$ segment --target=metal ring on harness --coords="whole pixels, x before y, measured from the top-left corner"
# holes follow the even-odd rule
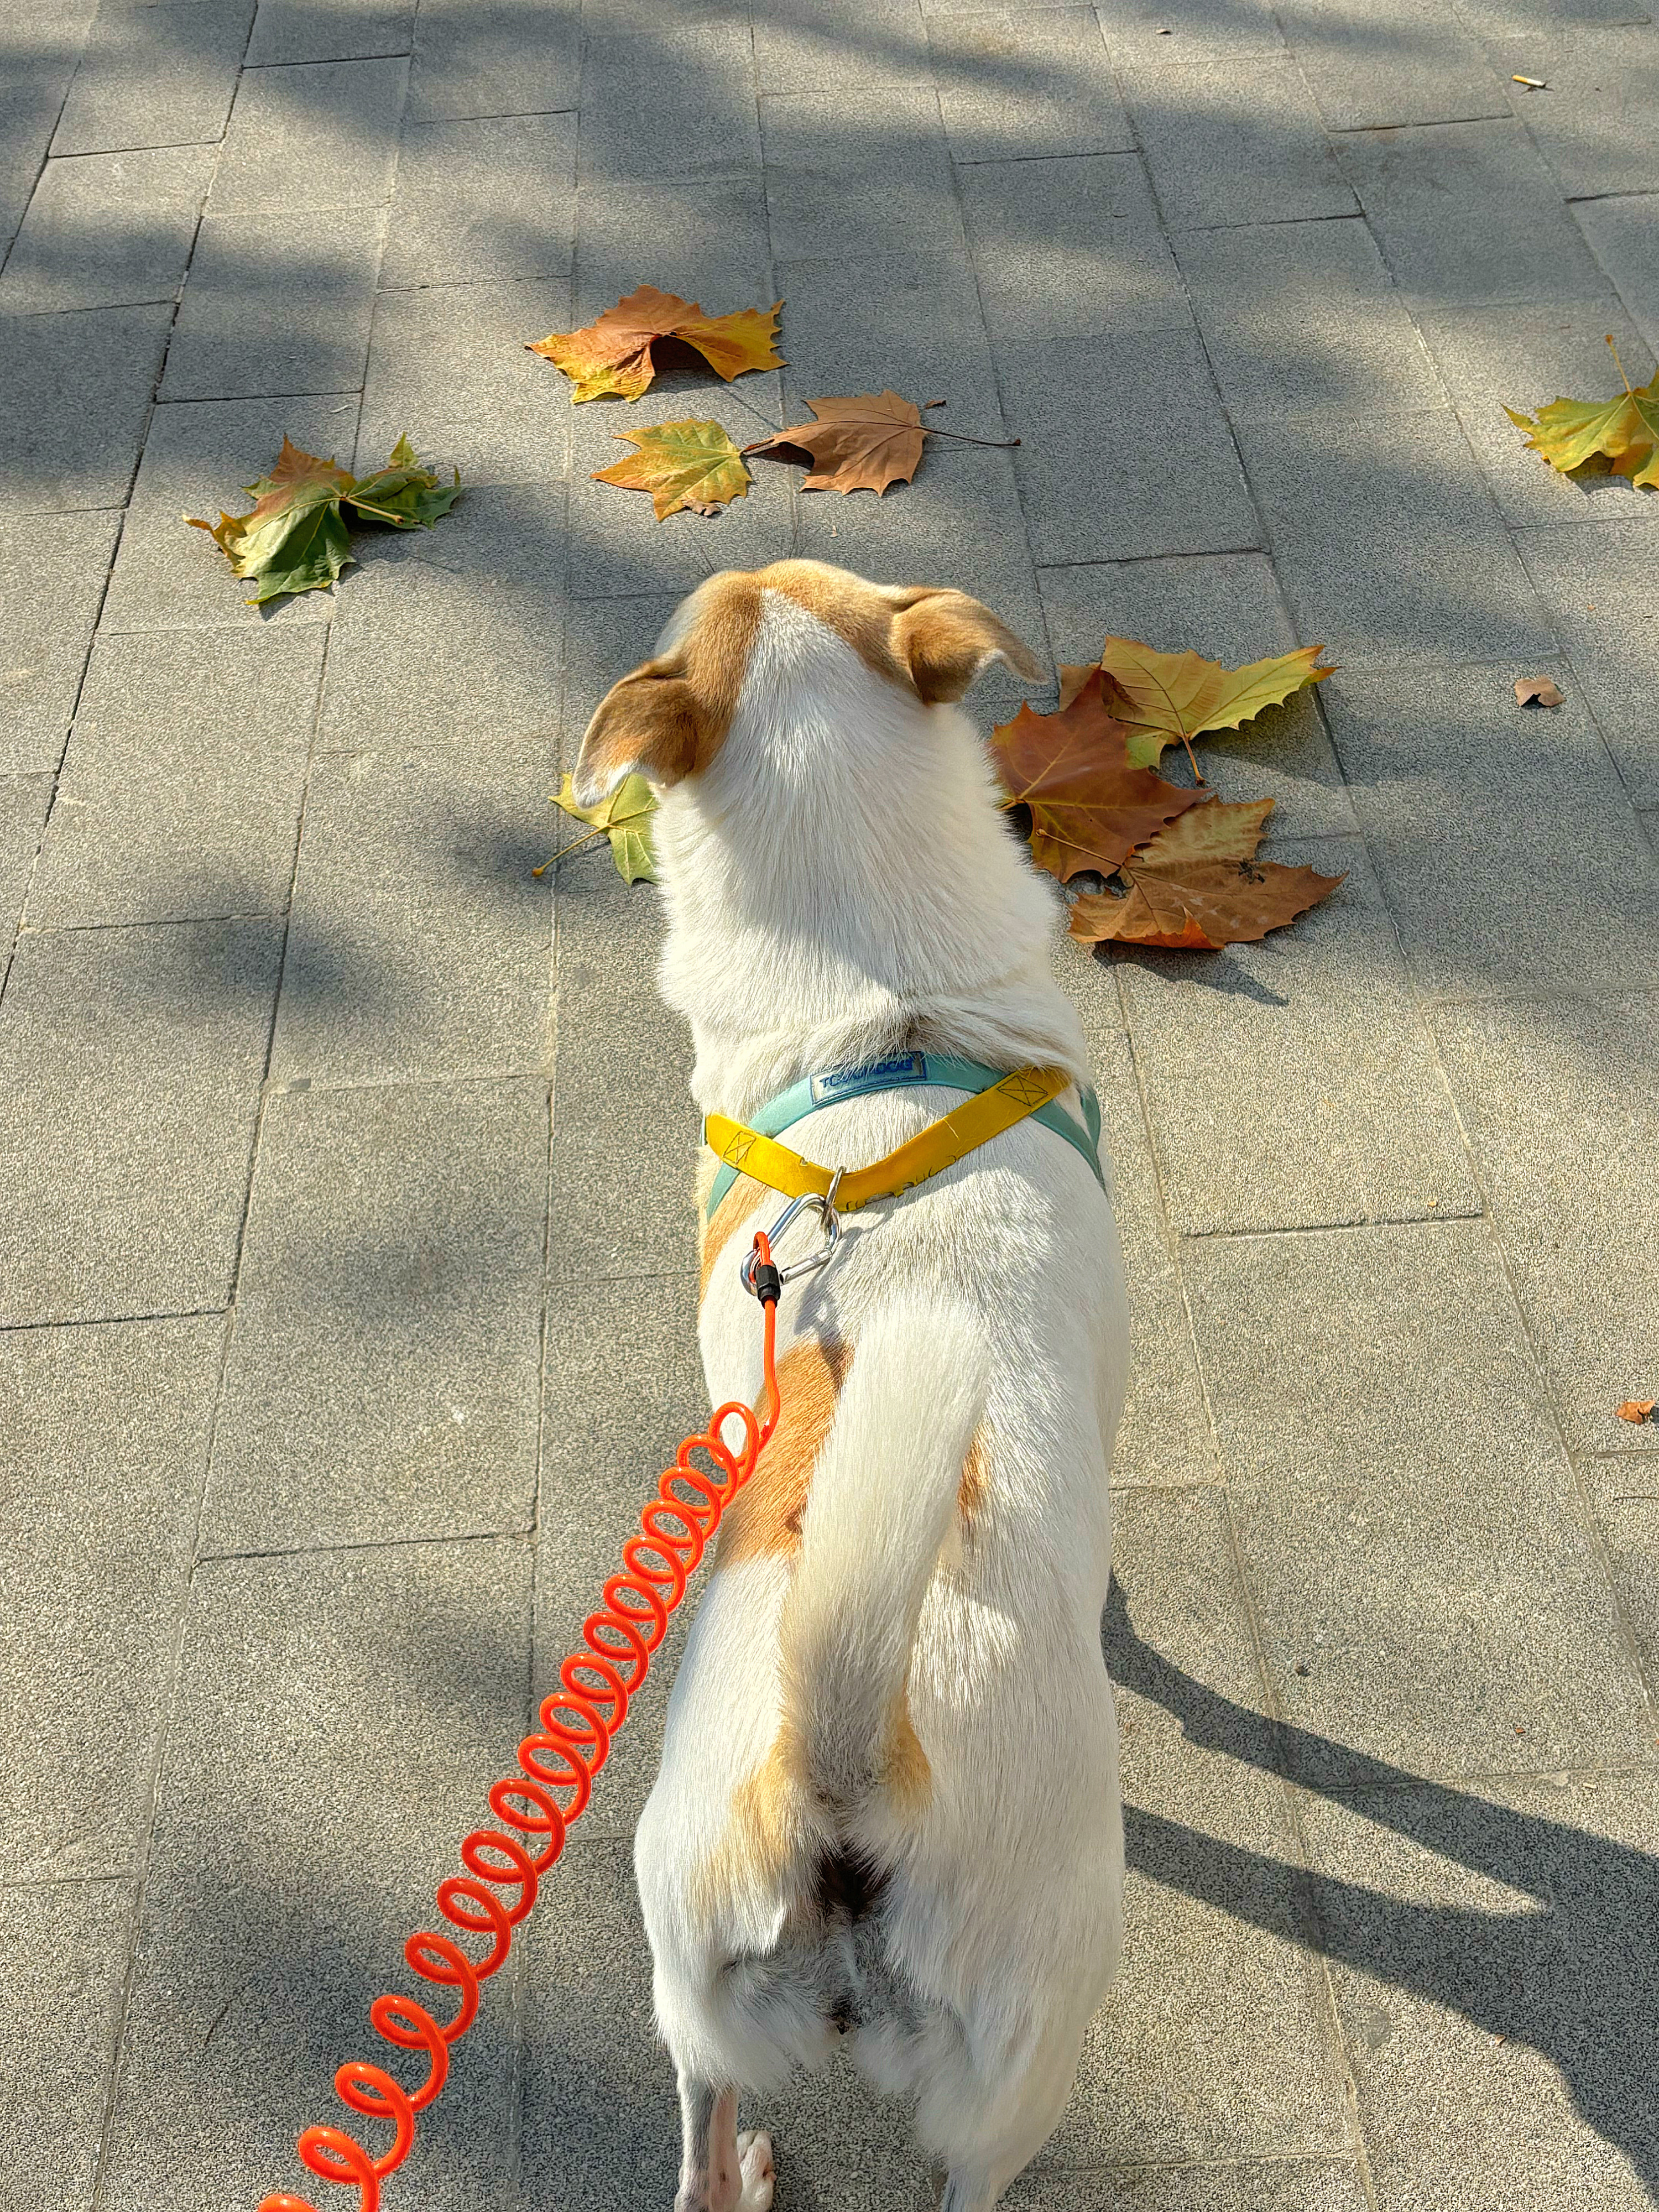
[[[791,1200],[767,1233],[769,1244],[775,1252],[783,1235],[805,1210],[818,1213],[823,1231],[823,1242],[818,1249],[778,1271],[781,1284],[787,1284],[825,1266],[837,1249],[842,1230],[834,1201],[844,1170],[836,1168],[827,1193],[805,1193]],[[757,1254],[751,1247],[740,1261],[740,1274],[744,1288],[752,1295],[758,1295],[753,1272]]]

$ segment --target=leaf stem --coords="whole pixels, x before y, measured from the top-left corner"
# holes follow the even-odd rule
[[[574,853],[600,836],[609,835],[609,826],[595,827],[580,837],[557,849],[540,866],[532,870],[532,877],[539,879],[554,861]]]
[[[1608,345],[1625,386],[1627,396],[1633,396],[1632,388],[1629,386],[1628,377],[1623,368],[1613,335],[1606,334],[1605,341]]]
[[[969,435],[939,429],[933,426],[921,425],[925,434],[954,439],[962,442],[969,442],[979,446],[1006,449],[1018,447],[1021,444],[1021,440],[994,441],[972,437]]]

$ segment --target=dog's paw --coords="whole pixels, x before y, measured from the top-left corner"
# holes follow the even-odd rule
[[[742,2191],[738,2212],[769,2212],[773,2203],[775,2172],[770,2137],[763,2131],[744,2131],[738,2137]]]

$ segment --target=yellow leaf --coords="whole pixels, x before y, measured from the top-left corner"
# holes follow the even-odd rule
[[[746,495],[750,479],[742,458],[721,425],[712,421],[690,420],[667,423],[637,433],[617,433],[639,450],[608,468],[592,472],[595,480],[651,493],[657,520],[663,520],[682,507],[708,516],[734,499]]]
[[[1108,637],[1098,665],[1104,672],[1106,703],[1112,716],[1129,727],[1128,757],[1133,766],[1155,767],[1167,744],[1178,740],[1190,748],[1190,740],[1207,732],[1232,729],[1334,672],[1315,665],[1323,647],[1304,647],[1231,670],[1190,650],[1168,654],[1133,639]],[[1061,665],[1061,705],[1067,704],[1091,669]]]
[[[649,819],[658,803],[644,777],[630,774],[611,794],[590,809],[575,800],[572,777],[568,772],[551,802],[574,818],[590,825],[593,835],[608,835],[615,866],[625,882],[656,881]],[[591,840],[582,837],[562,850],[571,853]],[[548,863],[532,872],[541,876]]]
[[[1559,472],[1566,473],[1599,458],[1610,463],[1613,472],[1630,477],[1638,488],[1659,488],[1659,372],[1648,384],[1632,390],[1626,382],[1624,394],[1606,402],[1582,402],[1561,397],[1538,410],[1534,417],[1504,406],[1510,421],[1531,434],[1526,443]]]
[[[785,365],[774,348],[781,301],[769,310],[741,310],[721,316],[708,316],[700,306],[645,283],[581,331],[552,334],[528,349],[550,361],[574,382],[573,404],[613,393],[635,401],[650,386],[657,369],[652,349],[658,341],[674,339],[695,348],[725,381],[750,369],[768,369]]]

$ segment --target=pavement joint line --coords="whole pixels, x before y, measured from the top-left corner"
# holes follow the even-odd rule
[[[81,1316],[0,1322],[0,1336],[53,1330],[112,1328],[151,1322],[228,1316],[231,1308],[228,1305],[203,1308],[137,1311],[104,1316]]]
[[[527,1543],[534,1536],[533,1526],[465,1531],[434,1535],[388,1536],[361,1540],[252,1548],[244,1550],[199,1552],[191,1570],[192,1581],[196,1567],[234,1562],[290,1559],[350,1553],[442,1548],[478,1544]]]

